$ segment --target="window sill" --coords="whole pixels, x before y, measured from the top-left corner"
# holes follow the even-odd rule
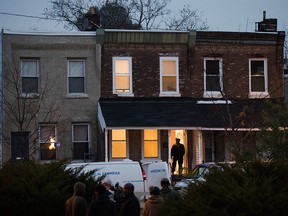
[[[40,94],[38,93],[21,93],[21,98],[25,98],[34,99],[39,98]]]
[[[223,94],[222,96],[221,92],[213,91],[206,91],[205,93],[204,91],[203,98],[223,98]]]
[[[119,96],[117,97],[134,97],[134,94],[132,93],[125,93],[127,94],[123,93],[113,93]]]
[[[254,98],[252,99],[259,98],[270,98],[269,93],[267,92],[250,92],[249,94],[249,98]]]
[[[179,93],[169,93],[163,92],[159,94],[159,97],[181,97],[181,94]]]
[[[88,98],[88,94],[80,93],[74,93],[72,94],[68,94],[67,93],[66,98],[70,99],[81,98]]]

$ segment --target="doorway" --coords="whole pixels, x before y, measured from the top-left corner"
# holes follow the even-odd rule
[[[181,143],[184,145],[185,149],[185,153],[183,159],[183,169],[182,174],[186,174],[188,171],[188,148],[187,141],[186,130],[171,130],[170,133],[170,153],[172,147],[176,142],[176,138],[179,138]],[[176,163],[175,173],[179,173],[178,163],[177,165]],[[172,161],[170,161],[171,163],[172,166]]]

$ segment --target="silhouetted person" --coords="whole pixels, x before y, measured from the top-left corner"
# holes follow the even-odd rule
[[[119,216],[139,216],[140,214],[140,204],[138,198],[135,196],[134,191],[134,185],[131,183],[127,183],[124,185],[123,192],[124,192],[125,200],[121,205],[118,215]]]
[[[86,186],[84,183],[80,182],[76,182],[74,185],[74,192],[72,196],[66,201],[65,212],[66,210],[66,216],[86,216],[88,207],[86,199],[84,197],[86,190]]]
[[[183,157],[185,153],[185,149],[184,145],[180,143],[180,139],[178,138],[176,138],[176,142],[172,147],[171,152],[171,156],[173,161],[172,162],[172,174],[174,174],[176,165],[178,160],[179,175],[183,174],[182,173]]]
[[[116,214],[116,204],[112,201],[110,199],[108,195],[107,194],[107,190],[104,185],[98,185],[95,190],[95,198],[92,202],[89,207],[88,214],[88,216],[115,216]]]
[[[180,198],[178,191],[175,190],[170,188],[170,182],[168,178],[163,178],[161,181],[161,187],[162,187],[160,191],[160,195],[164,198],[165,201],[168,201],[179,200],[179,196]]]
[[[144,206],[142,214],[142,216],[159,216],[162,209],[164,203],[164,199],[160,196],[160,190],[158,187],[150,186],[149,189],[150,195],[151,195],[145,203]]]

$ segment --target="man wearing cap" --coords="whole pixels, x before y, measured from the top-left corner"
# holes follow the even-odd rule
[[[176,138],[176,142],[172,147],[171,152],[171,156],[173,161],[172,162],[172,175],[174,174],[176,165],[178,160],[179,175],[183,174],[182,173],[183,157],[185,153],[185,149],[184,145],[180,143],[180,139],[178,138]]]

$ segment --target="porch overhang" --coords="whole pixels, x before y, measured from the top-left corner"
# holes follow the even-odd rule
[[[103,130],[120,129],[166,129],[207,130],[250,130],[258,130],[256,122],[260,117],[259,112],[263,106],[263,100],[240,100],[236,101],[218,100],[199,100],[188,98],[101,98],[98,102],[98,120]]]

